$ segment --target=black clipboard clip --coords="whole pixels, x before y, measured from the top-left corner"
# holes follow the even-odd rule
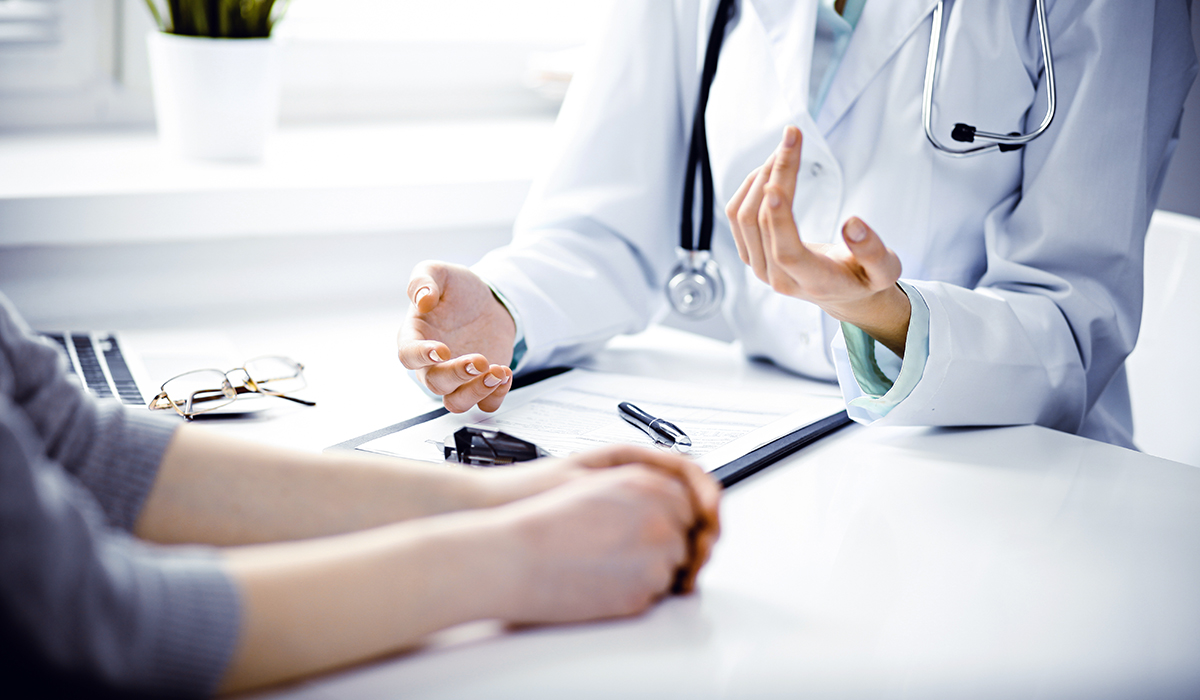
[[[443,447],[445,459],[475,466],[500,466],[551,456],[543,450],[532,443],[500,431],[489,430],[473,426],[466,426],[456,431],[444,441]]]

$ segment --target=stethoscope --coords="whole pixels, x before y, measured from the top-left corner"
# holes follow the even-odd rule
[[[692,319],[708,318],[719,310],[724,299],[725,285],[719,268],[711,254],[714,208],[714,188],[708,150],[704,115],[726,27],[735,10],[735,0],[720,0],[707,43],[686,168],[681,216],[679,259],[666,284],[666,294],[671,305],[679,314]],[[926,137],[936,149],[956,157],[976,155],[995,150],[1004,152],[1018,149],[1042,135],[1054,119],[1056,103],[1055,78],[1044,0],[1035,0],[1048,95],[1047,110],[1040,126],[1034,132],[1002,134],[982,131],[971,125],[956,123],[950,137],[960,143],[984,142],[970,148],[952,148],[941,143],[933,133],[932,116],[934,88],[941,65],[939,50],[941,41],[944,0],[939,0],[935,6],[923,92],[922,117]],[[697,167],[700,175],[701,200],[698,236],[693,223]]]
[[[940,68],[941,60],[939,53],[941,37],[944,0],[938,0],[934,10],[929,50],[923,88],[922,120],[926,137],[936,149],[955,156],[976,155],[995,150],[1005,152],[1019,149],[1040,136],[1048,129],[1055,115],[1056,105],[1055,75],[1046,16],[1044,0],[1034,0],[1039,29],[1041,49],[1045,70],[1047,93],[1047,111],[1039,127],[1032,132],[1003,134],[981,131],[975,127],[964,123],[955,123],[950,136],[955,142],[966,143],[985,142],[981,145],[964,148],[953,148],[942,144],[934,134],[932,124],[932,107],[934,96],[934,88]]]

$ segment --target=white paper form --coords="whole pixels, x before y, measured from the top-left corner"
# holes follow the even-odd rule
[[[822,396],[713,388],[701,384],[578,369],[511,393],[499,411],[490,415],[476,408],[464,414],[446,415],[360,445],[359,450],[435,462],[443,461],[442,442],[458,428],[471,425],[502,431],[534,443],[553,456],[564,456],[600,446],[619,443],[655,446],[648,436],[619,417],[616,404],[626,400],[653,415],[677,424],[694,442],[690,454],[708,469],[716,468],[781,436],[843,409],[841,399]]]

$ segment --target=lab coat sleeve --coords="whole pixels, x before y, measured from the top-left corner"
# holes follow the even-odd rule
[[[1130,435],[1097,434],[1084,422],[1098,398],[1119,372],[1137,337],[1141,310],[1144,238],[1177,135],[1181,106],[1197,70],[1186,0],[1129,3],[1122,0],[1060,0],[1051,6],[1050,23],[1058,82],[1058,114],[1047,133],[1023,149],[1022,189],[989,212],[982,232],[988,269],[974,290],[935,281],[908,280],[929,306],[929,355],[919,384],[879,422],[900,425],[985,425],[1034,423],[1119,444],[1130,444]],[[1031,78],[1037,80],[1039,96],[1027,119],[1039,122],[1045,99],[1035,23],[1021,40]]]
[[[489,254],[472,268],[518,310],[524,325],[527,352],[519,367],[522,371],[568,362],[593,350],[613,336],[643,330],[663,306],[662,286],[675,258],[686,149],[684,106],[696,96],[681,94],[680,70],[698,75],[698,66],[680,66],[680,42],[696,43],[696,36],[676,36],[675,26],[699,27],[697,2],[660,0],[618,0],[608,25],[572,83],[556,126],[552,168],[537,180],[517,222],[512,243]]]

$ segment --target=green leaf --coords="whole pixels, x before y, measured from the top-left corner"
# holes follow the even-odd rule
[[[290,0],[279,3],[274,0],[166,0],[167,18],[159,10],[156,0],[144,0],[160,31],[182,35],[221,38],[262,38],[269,37],[274,26],[285,14]]]

